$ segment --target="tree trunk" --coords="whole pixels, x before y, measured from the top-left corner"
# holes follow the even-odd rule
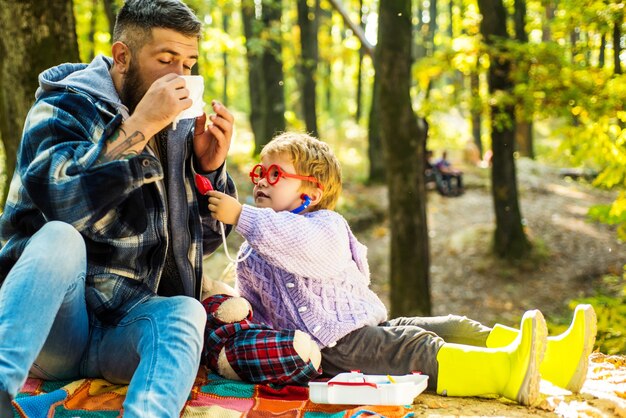
[[[38,74],[49,67],[65,62],[79,62],[79,57],[72,0],[52,0],[45,2],[38,0],[0,0],[0,130],[3,139],[6,157],[5,173],[10,178],[15,168],[17,151],[19,146],[24,121],[28,111],[34,101],[34,94],[38,85]],[[2,207],[6,199],[8,186],[2,194]]]
[[[318,76],[323,88],[323,94],[320,96],[324,99],[321,104],[324,111],[328,113],[332,113],[332,105],[333,107],[332,98],[332,68],[331,63],[325,60],[323,60],[318,63]],[[332,20],[333,15],[332,10],[320,7],[320,2],[318,2],[318,8],[316,14],[318,18],[318,31],[324,29],[322,30],[329,32],[325,35],[332,39],[332,29],[333,25]]]
[[[571,63],[573,64],[577,64],[575,60],[577,55],[579,51],[579,47],[578,43],[579,37],[579,33],[575,30],[571,30],[570,33],[570,41],[571,59]]]
[[[469,108],[471,121],[470,122],[473,141],[478,150],[479,154],[482,160],[485,151],[482,142],[482,125],[483,103],[480,88],[480,57],[477,55],[475,65],[471,70],[469,75],[470,91]],[[462,16],[466,15],[467,11],[467,6],[463,1],[459,2],[460,14]],[[462,24],[461,35],[468,35],[467,28]]]
[[[254,155],[258,154],[265,144],[269,142],[275,134],[285,130],[286,124],[284,115],[285,111],[284,82],[282,63],[282,47],[280,37],[280,32],[276,30],[279,26],[282,13],[282,5],[280,0],[264,0],[261,5],[259,20],[255,13],[255,0],[243,0],[242,5],[242,13],[246,38],[249,78],[250,100],[250,120],[255,139]],[[261,44],[261,48],[255,45]]]
[[[613,46],[614,68],[614,74],[622,74],[621,62],[620,58],[621,50],[621,25],[623,21],[623,13],[618,13],[613,23]]]
[[[542,42],[547,42],[551,41],[551,26],[553,19],[554,21],[556,7],[553,0],[549,0],[545,5],[545,18],[542,22]]]
[[[601,37],[601,42],[599,52],[598,63],[598,67],[600,68],[604,68],[605,64],[606,41],[606,34],[602,32]]]
[[[448,33],[450,40],[452,40],[455,38],[454,17],[454,0],[449,0],[448,9],[449,20]]]
[[[360,122],[362,116],[363,110],[362,101],[363,93],[363,60],[364,54],[361,48],[359,51],[358,63],[357,76],[356,101],[355,120],[357,124]]]
[[[534,159],[533,126],[533,120],[532,113],[528,114],[522,105],[517,105],[516,113],[516,133],[515,133],[517,148],[521,155]],[[515,0],[514,7],[515,36],[517,41],[521,44],[528,44],[528,36],[526,30],[526,16],[527,12],[526,5],[526,0]],[[526,61],[517,63],[521,71],[524,71],[524,79],[521,83],[528,83],[528,74],[530,63]]]
[[[429,0],[429,12],[430,20],[428,24],[427,47],[427,54],[429,57],[433,57],[436,49],[435,44],[435,39],[438,28],[437,23],[437,0]]]
[[[363,48],[362,46],[359,50],[357,77],[356,105],[355,119],[358,125],[362,115],[362,100],[363,78],[363,59],[364,55]],[[363,0],[359,0],[359,24],[364,31]]]
[[[515,132],[515,123],[514,106],[506,103],[496,103],[491,106],[493,163],[492,170],[492,192],[494,203],[496,219],[496,227],[494,239],[494,248],[496,255],[502,258],[515,259],[523,258],[530,251],[531,246],[523,230],[522,219],[518,201],[518,196],[514,156]],[[489,89],[491,96],[495,98],[499,94],[510,95],[513,87],[510,77],[511,63],[509,56],[503,46],[495,46],[495,40],[507,38],[506,25],[506,13],[502,0],[478,0],[479,9],[483,17],[480,26],[480,31],[490,48]]]
[[[318,59],[317,24],[315,9],[311,9],[308,5],[306,0],[297,0],[298,17],[298,21],[300,29],[300,39],[302,55],[299,66],[301,81],[301,92],[302,106],[306,128],[308,132],[317,137],[319,136],[317,124],[316,101],[316,83],[315,78]]]
[[[372,90],[372,99],[369,116],[368,127],[368,151],[369,167],[368,184],[377,184],[384,183],[386,179],[385,172],[385,162],[382,157],[383,153],[383,148],[380,127],[380,114],[379,110],[380,96],[379,80],[380,74],[377,68],[376,70]]]
[[[97,22],[98,10],[98,6],[99,0],[92,0],[91,17],[88,37],[90,42],[89,61],[92,61],[95,56],[95,35]]]
[[[473,140],[479,151],[481,158],[483,157],[484,151],[482,143],[482,131],[481,127],[482,121],[482,107],[483,109],[480,93],[480,82],[478,70],[480,64],[477,64],[475,69],[471,71],[470,75],[471,101],[470,109]]]
[[[116,3],[115,5],[115,0],[104,0],[104,8],[107,18],[109,25],[109,29],[111,36],[113,33],[114,27],[118,10]]]
[[[262,107],[262,91],[264,87],[261,62],[261,54],[258,49],[253,47],[254,43],[258,41],[258,32],[255,14],[255,6],[253,0],[243,0],[241,4],[242,6],[242,18],[244,30],[246,46],[246,55],[248,66],[248,77],[250,108],[250,124],[255,140],[255,155],[261,151],[256,147],[257,139],[263,137],[265,131],[264,122],[265,124],[264,112],[267,110]]]
[[[282,45],[280,31],[280,23],[282,15],[282,0],[264,0],[263,5],[262,16],[265,30],[267,34],[268,44],[264,50],[262,62],[267,95],[264,99],[264,105],[268,108],[265,136],[261,141],[257,142],[257,146],[260,153],[261,147],[271,140],[274,135],[280,132],[285,131],[286,127],[285,115],[286,105],[284,93],[284,77],[282,55]]]
[[[412,59],[411,54],[412,33],[411,18],[411,0],[384,0],[379,3],[379,21],[378,44],[376,48],[376,68],[380,75],[380,130],[383,141],[383,155],[385,161],[389,200],[391,232],[390,296],[392,317],[403,316],[429,316],[431,311],[429,276],[429,251],[426,210],[426,197],[424,181],[424,151],[426,136],[425,122],[417,118],[413,110],[410,96]]]
[[[421,58],[426,57],[427,53],[427,34],[428,26],[425,25],[423,21],[423,3],[421,2],[417,2],[417,6],[415,22],[414,35],[414,42],[412,54],[415,61],[419,60]]]
[[[379,111],[380,107],[380,85],[379,81],[380,73],[377,68],[376,63],[376,56],[371,58],[375,69],[375,73],[372,88],[372,97],[368,120],[368,157],[369,163],[368,184],[380,184],[385,183],[386,179],[385,171],[386,169],[385,162],[383,158],[383,147],[380,129],[380,115]]]

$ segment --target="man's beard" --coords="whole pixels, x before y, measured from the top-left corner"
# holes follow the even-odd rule
[[[143,97],[147,89],[141,77],[139,65],[136,60],[132,60],[123,81],[120,94],[121,101],[129,110],[129,114],[133,113],[136,107]]]

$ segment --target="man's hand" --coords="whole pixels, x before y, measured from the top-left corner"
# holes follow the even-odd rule
[[[226,224],[233,225],[237,225],[242,209],[242,205],[234,198],[224,193],[216,191],[208,191],[209,201],[208,209],[211,211],[212,218],[220,221]]]
[[[105,151],[98,159],[103,162],[132,157],[141,153],[152,136],[167,126],[183,110],[190,107],[193,103],[189,96],[189,92],[185,87],[185,80],[172,73],[159,78],[151,85],[137,105],[131,116],[107,139]]]
[[[207,126],[207,118],[206,114],[196,119],[195,130],[195,135],[193,141],[194,154],[201,167],[204,172],[209,172],[218,169],[224,162],[227,156],[232,138],[234,117],[222,104],[215,100],[211,103],[215,113],[209,116],[210,121]]]
[[[136,107],[128,121],[135,118],[143,127],[142,131],[147,138],[151,137],[155,134],[163,129],[173,121],[179,113],[188,108],[194,103],[189,96],[189,91],[186,87],[185,80],[172,72],[156,80],[148,89]]]

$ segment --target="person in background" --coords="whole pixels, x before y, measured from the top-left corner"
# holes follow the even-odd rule
[[[444,150],[440,159],[435,162],[435,166],[440,173],[441,173],[442,179],[448,190],[448,195],[458,195],[464,192],[462,177],[463,173],[459,170],[453,167],[447,158],[448,158],[447,151]],[[454,179],[455,184],[452,183]]]
[[[595,313],[589,304],[577,307],[570,330],[557,337],[547,339],[547,328],[541,312],[535,310],[524,313],[519,329],[498,326],[493,329],[463,316],[415,317],[388,318],[384,303],[369,289],[370,280],[366,249],[353,234],[347,222],[334,208],[341,192],[341,169],[338,161],[328,145],[309,135],[289,132],[277,136],[262,149],[260,162],[250,172],[256,206],[242,205],[234,198],[216,191],[209,193],[209,208],[214,218],[231,225],[246,239],[239,254],[250,254],[236,266],[236,285],[242,296],[250,300],[257,319],[276,328],[298,329],[311,335],[322,349],[322,370],[327,377],[355,369],[367,374],[403,375],[419,370],[429,376],[429,387],[441,394],[451,396],[475,396],[497,394],[525,405],[534,404],[538,397],[540,375],[571,390],[578,390],[583,383],[596,331]]]
[[[217,190],[236,196],[235,186],[226,172],[225,162],[233,131],[233,116],[220,102],[212,102],[213,115],[179,121],[174,131],[170,123],[192,103],[183,78],[197,62],[202,23],[185,4],[177,0],[127,0],[118,14],[112,39],[111,57],[98,56],[89,64],[63,64],[41,73],[35,102],[27,117],[9,194],[0,225],[0,417],[12,416],[11,403],[28,375],[53,380],[100,376],[114,383],[129,384],[123,408],[125,417],[177,417],[186,402],[199,365],[206,314],[199,300],[202,287],[202,258],[216,249],[221,242],[218,224],[210,217],[206,198],[193,188],[195,173],[207,177]]]

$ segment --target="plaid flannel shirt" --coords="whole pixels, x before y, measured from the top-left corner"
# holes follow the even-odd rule
[[[164,188],[162,164],[148,148],[135,157],[103,163],[97,162],[106,140],[122,122],[125,107],[120,102],[109,75],[110,59],[99,56],[90,64],[63,64],[39,75],[53,80],[43,89],[38,90],[38,98],[28,114],[5,209],[0,219],[0,285],[21,254],[30,237],[48,221],[57,220],[70,224],[81,233],[86,243],[88,260],[86,297],[88,306],[102,322],[115,323],[139,302],[155,295],[164,265],[167,245],[171,245],[182,280],[185,294],[200,299],[202,283],[202,258],[220,245],[221,241],[216,222],[210,217],[206,197],[199,194],[194,187],[191,143],[193,120],[180,121],[176,131],[169,131],[168,176],[168,191]],[[210,177],[217,189],[236,196],[234,184],[223,168]],[[69,76],[89,80],[82,84]],[[88,92],[91,80],[95,87]]]

